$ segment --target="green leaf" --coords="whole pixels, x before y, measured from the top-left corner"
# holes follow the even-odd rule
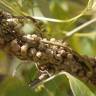
[[[67,96],[72,95],[72,91],[71,91],[69,83],[67,78],[66,77],[66,76],[62,78],[62,76],[58,76],[54,78],[55,79],[50,80],[44,84],[45,86],[45,90],[49,90],[50,91],[48,92],[53,94],[53,96]]]
[[[82,82],[78,79],[74,77],[68,73],[65,73],[65,74],[69,80],[70,86],[72,91],[74,95],[75,96],[95,96],[95,94]]]
[[[34,90],[32,90],[26,86],[24,82],[16,78],[8,77],[10,78],[6,78],[0,85],[0,96],[32,96],[32,95],[36,96],[36,94]]]
[[[14,3],[12,5],[11,3],[5,0],[2,1],[0,1],[1,5],[2,4],[9,9],[15,13],[21,15],[28,15],[28,13],[23,11],[26,9],[24,8],[20,6],[18,2],[13,2]],[[54,19],[51,20],[50,18],[51,21],[64,23],[67,22],[75,21],[76,20],[85,14],[88,10],[86,9],[90,8],[90,5],[92,8],[92,3],[93,5],[92,0],[88,0],[88,2],[86,6],[79,14],[68,19],[68,18],[64,20],[59,20],[57,19],[58,20]],[[55,12],[56,15],[58,15],[62,18],[63,17],[64,18],[70,16],[71,13],[69,12],[66,13],[66,11],[65,13],[61,6],[62,5],[58,4],[54,7],[56,7]],[[24,4],[23,6],[25,6],[27,7],[28,6],[28,8],[28,9],[32,9],[33,8],[32,5],[33,2],[28,1],[28,2],[23,1],[23,5]],[[76,9],[78,8],[75,8],[72,10],[76,10],[73,12],[77,12],[77,10]],[[74,5],[69,9],[73,9],[71,8],[75,6],[76,5]],[[15,3],[17,4],[13,5]],[[63,15],[64,16],[61,15],[62,13]],[[26,10],[26,12],[27,11],[29,10]],[[64,15],[67,14],[66,16]],[[27,2],[27,5],[26,5]]]
[[[64,72],[62,72],[58,74],[51,77],[45,81],[43,82],[50,82],[48,81],[52,82],[49,80],[52,80],[57,77],[62,76],[63,79],[65,75],[67,78],[68,78],[71,90],[72,90],[74,96],[95,96],[95,93],[94,93],[82,82],[78,79],[69,74],[70,73]],[[66,85],[61,85],[64,86]],[[59,77],[59,79],[60,79],[60,78]],[[65,96],[66,96],[66,95],[65,94]]]

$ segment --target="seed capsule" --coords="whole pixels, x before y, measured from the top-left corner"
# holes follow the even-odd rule
[[[62,55],[65,53],[65,50],[59,50],[58,53]]]
[[[58,60],[59,60],[63,59],[61,58],[61,54],[56,54],[55,58]]]
[[[40,58],[42,55],[43,54],[39,51],[36,53],[36,57]]]
[[[58,47],[54,45],[53,47],[52,45],[53,50],[57,50],[58,48]]]
[[[47,41],[47,38],[43,38],[43,41]]]
[[[60,58],[61,58],[61,54],[57,54],[57,57]]]
[[[25,57],[27,56],[28,44],[26,44],[22,46],[21,49],[21,55]]]
[[[53,56],[54,52],[52,49],[50,52]]]
[[[11,51],[15,53],[19,52],[20,51],[20,47],[17,42],[17,40],[13,40],[11,43]]]
[[[57,40],[55,38],[51,38],[50,40],[51,42],[55,42]]]
[[[35,48],[31,48],[29,52],[29,56],[35,56],[36,52],[36,49]]]
[[[72,54],[68,53],[67,56],[68,59],[72,59],[73,58]]]
[[[35,34],[30,35],[33,37],[31,38],[37,38],[37,35]]]
[[[61,47],[58,49],[63,50],[64,50],[64,47]]]
[[[64,46],[68,46],[68,42],[64,42],[63,45]]]
[[[31,35],[29,34],[28,33],[25,37],[28,39],[31,39]]]

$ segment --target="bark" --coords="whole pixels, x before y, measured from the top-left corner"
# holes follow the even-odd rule
[[[35,34],[32,35],[28,34],[24,34],[24,33],[20,31],[20,27],[18,27],[18,23],[14,20],[9,21],[6,19],[11,18],[12,18],[12,16],[8,14],[4,13],[1,12],[0,15],[0,48],[7,51],[11,54],[15,55],[17,57],[22,60],[33,60],[31,61],[37,63],[37,65],[40,71],[42,72],[47,71],[49,75],[53,75],[59,72],[64,71],[68,72],[77,77],[81,79],[86,81],[87,82],[92,84],[96,84],[96,57],[94,57],[82,56],[73,50],[67,43],[62,41],[63,40],[55,40],[55,38],[47,39],[48,38],[43,38]]]

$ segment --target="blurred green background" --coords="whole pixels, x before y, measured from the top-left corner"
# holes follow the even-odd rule
[[[42,29],[46,29],[46,31],[42,31],[43,35],[48,38],[52,38],[53,37],[57,39],[64,39],[65,35],[68,31],[70,31],[80,25],[94,18],[96,18],[96,0],[0,0],[0,10],[6,11],[12,14],[13,15],[19,16],[26,15],[37,17],[43,17],[43,21],[41,20],[42,21],[37,20],[42,24]],[[38,85],[36,88],[32,89],[27,86],[28,82],[35,79],[37,75],[37,70],[35,66],[34,62],[26,61],[22,61],[13,56],[12,56],[8,53],[6,53],[1,50],[0,51],[0,96],[94,96],[96,95],[93,86],[89,88],[84,84],[83,84],[79,81],[75,80],[75,78],[65,74],[64,76],[57,76],[51,80],[43,84]],[[68,41],[71,47],[81,55],[96,56],[96,23],[94,23],[85,28],[84,28],[78,32],[68,39]],[[30,34],[34,33],[35,29],[32,23],[33,22],[26,22],[26,20],[24,20],[24,25],[22,29],[25,32]],[[65,20],[65,22],[64,23],[52,22],[44,20],[45,16],[47,18],[52,18],[56,19]],[[82,92],[83,88],[86,91]],[[76,17],[77,19],[73,18]]]

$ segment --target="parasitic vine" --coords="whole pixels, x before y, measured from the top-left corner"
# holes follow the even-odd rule
[[[54,38],[49,39],[45,38],[42,38],[42,37],[35,34],[24,34],[24,32],[21,32],[20,27],[18,27],[18,23],[19,21],[17,17],[18,22],[17,22],[14,20],[15,16],[13,16],[6,12],[2,12],[1,10],[0,15],[0,49],[5,50],[6,48],[8,52],[14,55],[20,59],[23,60],[30,60],[33,62],[37,63],[37,66],[41,73],[41,75],[43,74],[44,76],[42,77],[48,77],[49,74],[50,76],[60,72],[63,71],[69,72],[71,74],[85,81],[90,83],[91,82],[92,84],[96,84],[96,76],[93,74],[96,74],[96,57],[81,56],[76,52],[65,42],[62,41],[64,40],[57,40]],[[39,76],[37,81],[39,81],[39,79],[43,79],[40,77]],[[44,73],[44,72],[47,73],[47,76]],[[12,20],[7,20],[9,19],[14,19]]]

